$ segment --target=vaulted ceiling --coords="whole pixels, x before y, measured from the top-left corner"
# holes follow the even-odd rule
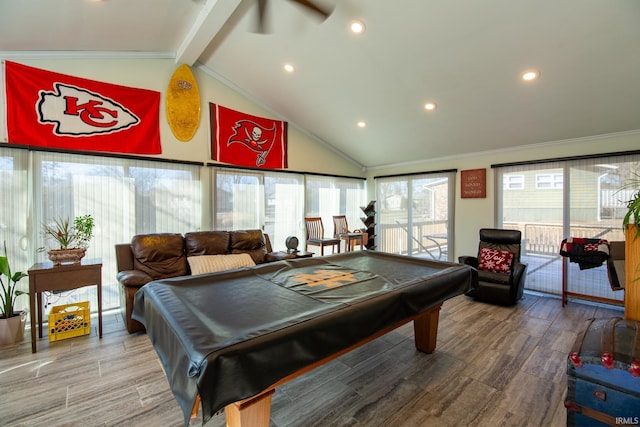
[[[256,33],[256,0],[0,0],[0,56],[9,52],[129,52],[175,57],[176,62],[203,68],[282,119],[364,167],[370,167],[434,159],[640,129],[640,0],[316,0],[333,11],[324,22],[289,0],[269,0],[267,14],[268,33]],[[349,23],[356,18],[365,24],[366,31],[358,36],[349,31]],[[539,79],[524,83],[520,74],[531,68],[540,71]],[[434,111],[426,111],[423,105],[430,100],[438,105]],[[293,74],[283,71],[285,62],[295,66]]]

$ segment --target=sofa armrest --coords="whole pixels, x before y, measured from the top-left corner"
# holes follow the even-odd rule
[[[465,264],[475,268],[479,268],[479,261],[477,257],[471,256],[459,256],[458,260],[460,264]]]
[[[526,277],[525,273],[528,265],[523,263],[517,262],[513,264],[512,273],[515,281],[517,282],[519,287],[523,287],[524,285],[524,281]]]
[[[268,254],[273,252],[273,251],[270,239],[268,234],[267,233],[263,233],[263,234],[265,241],[265,245],[267,253]]]
[[[120,272],[120,271],[133,270],[133,255],[130,243],[124,243],[115,245],[116,259],[116,263],[117,271]]]
[[[116,277],[119,283],[126,287],[140,287],[152,281],[152,277],[144,272],[139,270],[127,270],[118,272]]]

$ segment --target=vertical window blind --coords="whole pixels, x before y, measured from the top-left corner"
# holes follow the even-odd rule
[[[357,178],[322,176],[300,173],[205,167],[199,164],[31,150],[14,147],[0,147],[0,175],[3,187],[3,207],[0,211],[0,244],[5,241],[13,270],[26,272],[32,264],[48,260],[46,252],[54,242],[47,242],[42,231],[43,224],[50,224],[54,221],[89,214],[95,218],[94,236],[85,257],[102,259],[103,310],[119,308],[119,292],[116,276],[115,244],[129,242],[134,235],[159,232],[182,233],[209,228],[223,230],[260,228],[269,234],[274,250],[284,250],[286,237],[295,234],[304,245],[304,230],[305,202],[328,215],[346,214],[358,226],[359,205],[364,204],[365,193],[364,180]],[[97,296],[95,286],[45,295],[47,314],[51,306],[89,300],[93,312],[97,309]],[[18,309],[29,309],[29,297],[22,297],[18,299]],[[23,278],[18,289],[28,292],[28,280]]]
[[[72,218],[82,215],[91,214],[95,221],[94,237],[90,243],[86,258],[102,258],[103,292],[103,308],[119,307],[119,296],[116,279],[115,244],[129,242],[134,235],[161,232],[182,233],[199,229],[201,222],[202,203],[200,180],[200,167],[186,164],[79,155],[62,153],[33,152],[34,196],[34,225],[39,231],[41,224],[50,223],[58,218]],[[97,296],[94,286],[72,291],[69,295],[51,295],[51,304],[64,304],[88,299],[92,308],[97,307]],[[49,247],[40,232],[36,238],[36,247]],[[46,253],[38,258],[42,261],[46,259]]]
[[[364,228],[364,224],[359,218],[364,215],[359,207],[365,205],[365,189],[364,180],[336,177],[307,175],[305,181],[306,217],[321,217],[325,232],[325,237],[333,237],[334,229],[333,216],[346,215],[349,231]]]

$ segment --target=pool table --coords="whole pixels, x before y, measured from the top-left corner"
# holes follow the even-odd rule
[[[230,271],[159,280],[146,284],[135,296],[133,318],[143,323],[163,366],[173,393],[183,411],[186,425],[201,405],[203,424],[224,407],[228,425],[269,425],[271,395],[275,387],[386,333],[410,321],[414,321],[415,341],[418,350],[429,353],[435,349],[439,311],[443,302],[468,290],[475,271],[469,266],[366,250],[326,256],[281,261]]]

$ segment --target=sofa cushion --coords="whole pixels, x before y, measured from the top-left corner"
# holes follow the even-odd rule
[[[265,256],[267,252],[265,239],[262,230],[256,229],[257,230],[236,231],[230,232],[231,242],[231,253],[235,254],[242,253],[248,253],[253,259],[256,264],[260,264],[265,262]]]
[[[228,254],[230,250],[230,233],[227,231],[200,231],[198,232],[190,232],[185,234],[185,247],[187,257],[202,255],[209,255]]]
[[[254,266],[255,263],[250,255],[246,253],[239,254],[191,256],[187,258],[191,271],[193,275],[236,269],[238,268]]]
[[[132,237],[131,248],[134,259],[134,269],[139,270],[147,274],[154,280],[171,277],[182,276],[187,274],[187,262],[184,250],[184,240],[181,234],[159,233],[140,235]]]

